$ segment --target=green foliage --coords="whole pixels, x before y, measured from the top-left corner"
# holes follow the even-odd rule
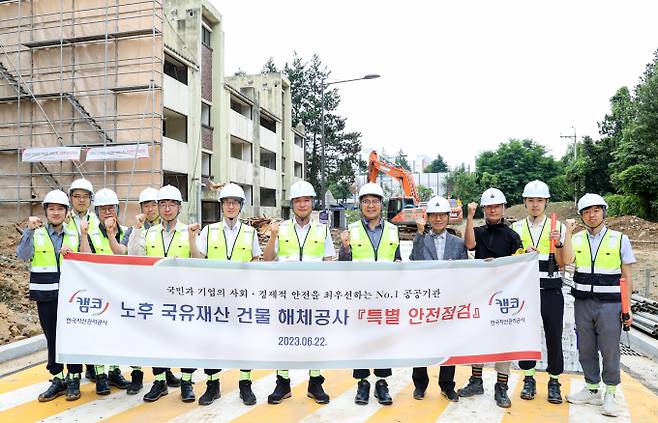
[[[266,62],[263,67],[261,71],[262,74],[272,73],[276,73],[280,71],[279,70],[276,65],[272,56]]]
[[[407,157],[404,153],[402,149],[400,149],[397,154],[394,160],[394,164],[398,166],[403,168],[408,171],[411,171],[411,168],[408,162]]]
[[[612,154],[614,150],[615,138],[604,138],[598,141],[594,141],[590,136],[584,136],[582,142],[578,146],[577,154],[578,158],[574,163],[572,160],[566,169],[566,178],[568,182],[575,186],[579,195],[589,192],[594,192],[604,194],[614,191],[611,184],[611,170],[610,165],[613,160]]]
[[[507,142],[500,144],[497,150],[483,152],[476,159],[476,169],[477,179],[481,188],[486,188],[493,186],[501,190],[505,195],[509,204],[517,204],[522,202],[521,194],[526,183],[536,179],[547,181],[558,175],[559,171],[557,163],[552,156],[547,155],[546,148],[532,140],[526,139],[522,140],[512,139]]]
[[[569,183],[565,175],[558,175],[545,182],[549,185],[551,196],[551,201],[566,201],[573,200],[574,196],[574,188],[573,184]]]
[[[434,194],[432,189],[428,187],[426,187],[422,185],[417,185],[416,189],[417,189],[420,199],[420,201],[428,201],[433,195]]]
[[[426,173],[441,173],[450,172],[447,164],[441,155],[442,154],[438,154],[436,158],[423,170]]]
[[[608,205],[608,215],[613,216],[634,215],[639,217],[646,218],[649,216],[649,210],[643,206],[640,198],[635,195],[612,194],[604,197]]]

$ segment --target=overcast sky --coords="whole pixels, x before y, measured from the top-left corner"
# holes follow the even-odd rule
[[[568,140],[559,137],[574,133],[598,138],[597,124],[609,110],[609,99],[620,86],[634,87],[658,46],[658,1],[561,1],[491,1],[406,1],[402,2],[363,0],[248,2],[211,0],[223,16],[225,36],[225,73],[231,76],[239,67],[249,73],[258,73],[271,55],[279,67],[291,60],[294,50],[307,60],[316,52],[337,81],[376,72],[382,78],[337,85],[343,100],[338,112],[347,118],[347,129],[362,132],[364,145],[394,153],[402,147],[412,160],[418,153],[432,156],[441,153],[451,167],[463,162],[472,164],[478,152],[491,149],[510,138],[531,138],[546,146],[555,157],[563,156]]]

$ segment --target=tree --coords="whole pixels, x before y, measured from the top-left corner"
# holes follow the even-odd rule
[[[420,201],[422,201],[426,202],[430,200],[434,194],[433,190],[430,188],[423,185],[417,185],[416,189],[417,189],[420,199]]]
[[[361,134],[357,132],[344,133],[346,119],[335,112],[340,102],[340,96],[337,89],[326,89],[322,97],[322,81],[328,77],[330,72],[315,53],[307,63],[294,51],[292,62],[284,65],[283,72],[289,80],[291,85],[292,113],[292,125],[303,124],[307,135],[306,180],[314,186],[317,193],[321,192],[322,142],[322,129],[321,110],[324,105],[325,139],[325,183],[327,187],[333,187],[332,192],[336,198],[345,198],[343,188],[351,186],[362,163],[359,154],[361,147]]]
[[[437,154],[437,157],[429,165],[425,167],[424,172],[427,173],[444,173],[450,171],[447,164],[441,155],[442,154]]]
[[[449,173],[446,181],[447,197],[461,199],[463,204],[467,204],[474,201],[479,202],[481,192],[483,191],[477,180],[477,177],[475,173],[467,171],[465,165],[462,164]]]
[[[274,62],[274,61],[273,57],[270,57],[266,62],[263,67],[261,71],[262,74],[272,73],[276,73],[280,71],[279,70]]]
[[[411,171],[411,168],[408,162],[407,157],[404,153],[402,149],[400,149],[397,154],[394,160],[394,164],[398,166],[403,168],[408,171]]]
[[[485,184],[493,184],[504,193],[509,204],[517,204],[522,202],[521,194],[526,183],[536,179],[547,181],[559,174],[558,165],[552,156],[548,156],[545,147],[529,139],[520,140],[512,139],[507,142],[500,144],[497,150],[483,152],[476,159],[476,169],[477,179],[481,187],[488,188]]]

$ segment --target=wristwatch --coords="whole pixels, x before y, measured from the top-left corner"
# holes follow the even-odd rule
[[[563,246],[563,244],[562,243],[558,244],[556,242],[555,247],[558,248],[562,248]]]

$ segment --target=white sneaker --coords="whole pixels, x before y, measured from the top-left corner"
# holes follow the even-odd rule
[[[566,399],[569,403],[576,404],[588,404],[600,406],[603,402],[599,393],[594,393],[585,386],[582,390],[574,394],[567,394]]]
[[[602,414],[608,416],[613,417],[617,417],[619,413],[619,410],[616,403],[615,395],[611,393],[605,393],[602,409]]]

